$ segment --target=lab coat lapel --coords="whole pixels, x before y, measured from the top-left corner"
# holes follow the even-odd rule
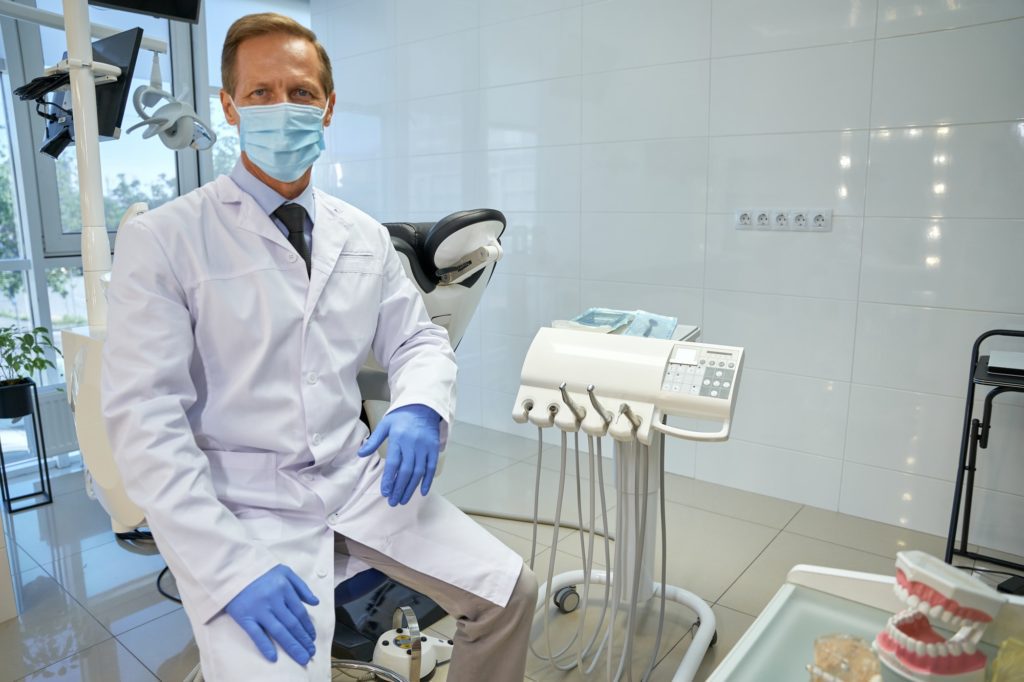
[[[238,204],[238,217],[234,224],[237,228],[254,233],[276,243],[286,249],[293,250],[293,248],[269,216],[265,214],[261,208],[251,196],[239,188],[237,184],[227,176],[220,176],[216,182],[217,194],[224,204]]]
[[[304,325],[308,323],[311,315],[334,269],[338,259],[349,236],[353,225],[340,208],[323,200],[322,194],[314,189],[316,219],[313,232],[310,283],[307,295],[304,317]]]

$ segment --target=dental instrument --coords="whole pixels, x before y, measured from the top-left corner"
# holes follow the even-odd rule
[[[536,522],[544,428],[557,427],[561,432],[561,464],[548,569],[549,578],[537,605],[543,611],[547,651],[533,653],[561,670],[579,669],[583,674],[593,673],[603,655],[608,680],[631,679],[639,609],[656,596],[660,601],[655,647],[640,679],[649,679],[657,660],[664,624],[666,600],[683,604],[698,614],[693,640],[672,680],[692,680],[705,652],[715,639],[715,617],[708,604],[686,589],[666,584],[667,548],[662,551],[660,583],[654,580],[656,518],[661,517],[661,544],[665,548],[664,435],[705,442],[728,439],[744,353],[740,347],[637,336],[602,334],[566,328],[542,328],[533,340],[524,363],[512,419],[538,427],[538,470],[534,509]],[[577,513],[580,529],[586,528],[587,542],[580,538],[583,569],[553,575],[560,528],[570,432],[573,436],[577,468]],[[575,634],[556,652],[550,637],[551,599],[564,612],[572,611],[574,586],[583,585],[582,605],[585,609],[595,599],[595,586],[605,586],[598,624],[589,631],[581,617]],[[614,440],[616,543],[613,557],[610,549],[607,502],[604,498],[601,441],[607,435]],[[580,487],[579,440],[581,431],[587,439],[590,498],[588,525],[584,525]],[[597,532],[595,478],[602,511],[606,571],[594,570],[594,542]],[[717,422],[718,429],[707,431],[666,424],[668,416]],[[612,655],[621,613],[625,616],[625,630],[617,663]]]

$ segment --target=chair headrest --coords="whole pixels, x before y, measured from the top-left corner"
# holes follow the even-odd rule
[[[472,209],[451,214],[434,223],[426,222],[407,222],[385,223],[397,252],[405,254],[412,268],[413,276],[421,290],[426,293],[432,292],[440,281],[440,271],[456,264],[480,247],[495,241],[499,242],[506,225],[505,216],[499,211],[492,209]],[[470,287],[477,279],[476,273],[459,284]]]

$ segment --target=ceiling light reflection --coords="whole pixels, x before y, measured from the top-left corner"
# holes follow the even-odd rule
[[[948,157],[944,154],[933,155],[933,165],[947,165]]]
[[[936,135],[944,137],[949,134],[949,126],[943,126],[936,129]]]
[[[847,187],[844,185],[839,187],[838,193],[839,197],[844,198],[848,197],[848,191]]]
[[[941,258],[938,256],[926,256],[925,261],[926,267],[933,269],[939,267],[941,263]]]
[[[840,157],[839,163],[841,168],[848,169],[851,167],[851,159],[848,155],[844,155]]]
[[[944,194],[946,190],[946,187],[944,183],[937,183],[933,185],[933,192],[937,195]]]
[[[901,495],[901,499],[906,502],[909,502],[913,500],[912,494],[909,492],[905,492]]]
[[[915,128],[910,128],[907,132],[908,136],[913,137],[919,137],[922,133],[921,129]]]
[[[941,239],[942,234],[939,225],[935,224],[930,227],[927,233],[927,239],[933,241],[937,241]]]

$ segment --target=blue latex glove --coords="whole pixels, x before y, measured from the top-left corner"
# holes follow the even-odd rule
[[[387,438],[389,442],[385,466],[381,483],[381,492],[391,506],[408,503],[421,481],[421,495],[427,495],[435,475],[440,445],[440,415],[432,409],[422,404],[413,404],[397,408],[384,416],[372,434],[358,451],[359,456],[364,457],[374,453]]]
[[[315,653],[315,628],[305,607],[301,602],[315,606],[320,602],[301,578],[285,565],[279,564],[252,582],[229,602],[225,610],[251,638],[266,659],[275,663],[277,659],[275,640],[292,659],[304,667]]]

